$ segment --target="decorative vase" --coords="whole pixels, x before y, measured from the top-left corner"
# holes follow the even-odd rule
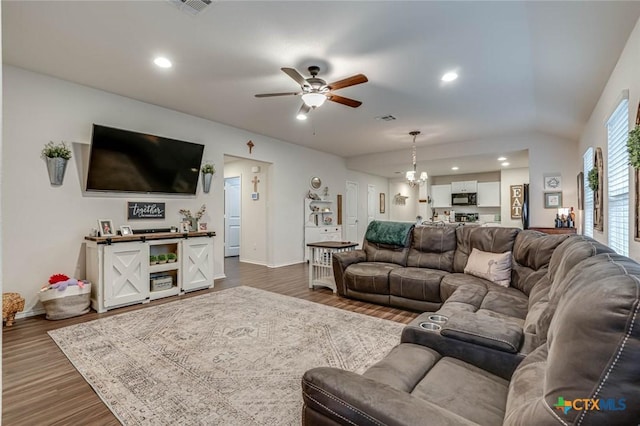
[[[190,230],[191,232],[195,232],[198,230],[197,227],[197,219],[195,218],[191,218],[189,219],[190,223]]]
[[[202,173],[203,179],[203,189],[205,193],[209,193],[213,175],[212,173]]]
[[[60,157],[47,157],[46,160],[47,162],[47,166],[50,182],[53,185],[62,185],[65,173],[68,160]]]

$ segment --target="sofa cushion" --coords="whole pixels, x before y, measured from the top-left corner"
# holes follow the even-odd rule
[[[495,286],[488,287],[487,293],[483,299],[480,308],[498,313],[506,316],[524,320],[527,314],[528,308],[528,298],[520,291],[512,287],[507,288]]]
[[[475,248],[482,251],[496,253],[502,253],[513,250],[515,238],[520,229],[516,228],[488,227],[477,227],[464,226],[456,228],[456,250],[454,254],[453,272],[463,272],[466,265],[468,257],[471,253],[472,249]]]
[[[561,278],[566,276],[568,272],[584,259],[602,253],[613,253],[614,251],[608,247],[589,237],[583,236],[572,236],[559,245],[552,255],[549,264],[549,277],[553,283],[557,274]]]
[[[405,268],[397,268],[390,272],[389,277],[390,283],[390,294],[410,299],[433,302],[441,302],[440,293],[440,285],[442,278],[448,274],[447,272],[438,270],[423,268],[413,268],[407,267]]]
[[[389,273],[400,266],[396,264],[380,262],[360,262],[362,263],[352,264],[346,269],[344,277],[347,289],[360,292],[389,295]]]
[[[379,244],[370,242],[365,239],[363,246],[363,250],[365,253],[367,262],[378,262],[393,263],[400,266],[406,266],[406,263],[408,251],[408,247]]]
[[[446,357],[436,363],[412,392],[413,396],[429,401],[478,424],[487,425],[502,425],[508,390],[508,382],[477,367],[454,358]],[[429,419],[424,419],[426,425]]]
[[[478,291],[474,290],[473,293],[478,295],[478,296],[473,296],[473,300],[477,301],[476,308],[479,308],[482,298],[486,293],[487,285],[491,285],[491,283],[484,279],[467,274],[459,273],[453,273],[443,277],[440,288],[441,300],[446,301],[455,293],[459,286],[473,286],[478,287]],[[480,299],[476,299],[479,295]]]
[[[491,282],[504,287],[508,287],[511,280],[511,252],[497,253],[486,252],[473,248],[471,253],[468,258],[467,264],[464,269],[464,273],[483,278]]]
[[[420,226],[413,229],[412,240],[407,260],[407,266],[423,268],[431,268],[451,272],[453,267],[453,258],[456,247],[456,233],[454,227],[444,227]]]
[[[372,366],[363,374],[363,376],[388,385],[404,392],[411,392],[417,384],[434,365],[441,359],[441,355],[434,350],[423,346],[408,343],[395,346],[385,358]]]
[[[545,274],[552,255],[557,246],[571,236],[567,234],[553,235],[546,234],[536,231],[526,230],[521,232],[517,235],[514,243],[512,273],[512,281],[511,285],[529,295],[531,289]]]

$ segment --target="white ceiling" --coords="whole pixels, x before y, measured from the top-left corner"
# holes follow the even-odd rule
[[[411,142],[408,131],[422,130],[417,146],[481,139],[535,130],[577,140],[640,13],[640,1],[469,2],[216,1],[198,16],[188,15],[166,1],[2,1],[3,62],[32,70],[345,157],[406,149],[409,158]],[[357,110],[330,101],[312,113],[312,119],[302,122],[294,119],[302,101],[294,97],[255,99],[255,93],[295,91],[300,87],[279,69],[292,66],[305,74],[308,65],[320,65],[320,77],[330,82],[364,72],[370,82],[340,90],[338,94],[364,102]],[[158,54],[169,56],[175,66],[169,70],[156,69],[151,60]],[[461,77],[452,84],[440,83],[441,74],[455,68]],[[398,120],[386,122],[374,118],[391,113]]]

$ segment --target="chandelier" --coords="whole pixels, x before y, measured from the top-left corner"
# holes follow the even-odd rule
[[[412,157],[412,161],[413,169],[406,172],[406,180],[409,186],[412,187],[426,183],[428,176],[427,172],[424,171],[420,173],[419,178],[417,178],[416,163],[416,137],[422,132],[418,131],[412,131],[409,133],[413,138]]]

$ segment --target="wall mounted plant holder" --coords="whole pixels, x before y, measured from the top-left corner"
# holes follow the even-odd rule
[[[205,193],[209,193],[210,191],[211,184],[213,175],[213,173],[202,173],[203,183],[203,190]]]
[[[41,156],[46,162],[51,185],[62,185],[68,160],[71,159],[71,151],[67,145],[63,142],[56,144],[52,141],[51,141],[45,145],[41,153]]]
[[[64,177],[68,160],[58,157],[52,158],[48,157],[46,158],[47,168],[51,185],[59,186],[63,184]]]

